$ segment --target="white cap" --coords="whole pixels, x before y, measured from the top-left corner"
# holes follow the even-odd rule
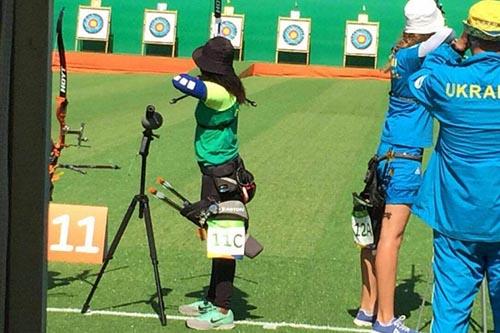
[[[409,0],[405,6],[404,11],[406,19],[406,24],[404,32],[409,33],[424,34],[433,33],[438,31],[445,26],[444,18],[440,10],[437,6],[435,0]]]

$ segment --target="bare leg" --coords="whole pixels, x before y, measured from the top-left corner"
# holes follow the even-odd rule
[[[396,282],[398,255],[401,243],[403,239],[403,234],[410,215],[410,208],[406,205],[386,205],[382,226],[380,238],[377,247],[377,253],[375,262],[377,282],[378,304],[377,320],[383,324],[389,323],[394,317],[394,298]]]
[[[375,259],[374,250],[366,248],[362,248],[360,252],[360,262],[361,266],[362,286],[361,293],[360,308],[369,314],[374,314],[375,309],[376,305],[377,295],[376,281],[375,270]]]

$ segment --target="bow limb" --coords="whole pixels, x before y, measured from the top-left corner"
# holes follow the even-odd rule
[[[68,128],[66,124],[66,117],[67,113],[66,111],[68,103],[67,99],[65,97],[57,96],[56,99],[57,106],[56,113],[56,117],[59,123],[59,133],[58,140],[56,144],[57,145],[59,145],[61,150],[66,146],[65,141],[66,131],[67,133]]]
[[[60,11],[57,23],[56,31],[60,70],[59,77],[59,96],[56,97],[56,117],[59,123],[59,134],[56,142],[52,141],[52,146],[49,164],[49,174],[52,182],[58,179],[58,177],[55,172],[57,168],[58,158],[60,157],[62,149],[66,146],[65,141],[65,136],[67,129],[66,120],[65,122],[68,102],[66,95],[67,91],[67,74],[65,52],[64,43],[62,35],[62,23],[64,11],[64,8]]]

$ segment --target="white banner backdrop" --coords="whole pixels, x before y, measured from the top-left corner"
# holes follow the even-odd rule
[[[221,15],[221,29],[220,34],[224,37],[231,41],[232,44],[235,49],[241,49],[243,42],[244,20],[244,15]],[[216,36],[217,30],[217,26],[215,23],[215,18],[212,16],[210,31],[210,37]]]
[[[354,21],[347,21],[346,24],[345,47],[345,54],[349,55],[372,56],[376,56],[378,50],[379,24],[378,22],[368,23],[361,23]]]
[[[103,7],[95,8],[83,6],[80,6],[78,14],[77,35],[77,39],[107,41],[109,36],[109,28],[111,16],[111,8]]]
[[[293,19],[280,17],[278,21],[277,51],[309,52],[309,44],[311,21],[310,19]]]
[[[176,36],[177,12],[175,11],[166,11],[148,10],[146,9],[144,14],[143,43],[156,44],[174,44]]]

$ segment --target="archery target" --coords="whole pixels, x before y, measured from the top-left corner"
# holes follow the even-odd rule
[[[221,23],[221,35],[226,38],[230,40],[232,40],[236,37],[237,31],[237,27],[231,22],[226,20]]]
[[[291,51],[308,52],[309,46],[310,27],[311,21],[307,19],[297,19],[279,18],[278,27],[278,37],[277,46],[278,50]]]
[[[283,32],[283,34],[282,38],[284,39],[285,43],[291,46],[295,46],[299,44],[303,41],[304,37],[304,33],[303,29],[299,26],[295,24],[290,24],[292,25],[287,26]]]
[[[83,20],[83,27],[86,32],[90,34],[95,34],[102,30],[104,23],[103,25],[103,20],[101,16],[95,13],[91,13],[86,16]]]
[[[377,54],[378,45],[378,23],[369,23],[365,24],[356,22],[349,22],[348,20],[346,27],[345,53],[351,55],[368,55],[372,56]]]
[[[79,9],[78,19],[77,36],[78,39],[83,39],[98,40],[107,41],[109,33],[109,26],[111,11],[111,9],[103,7],[97,8],[88,7],[80,6]]]
[[[371,44],[373,40],[373,38],[371,34],[368,30],[363,28],[364,29],[356,29],[351,36],[351,42],[355,48],[362,50],[368,48]]]
[[[175,44],[175,33],[177,17],[177,13],[174,11],[169,12],[165,11],[160,11],[146,10],[145,13],[143,35],[143,43],[164,44]]]
[[[220,35],[230,40],[232,44],[235,49],[240,49],[242,45],[244,17],[243,15],[221,15],[221,22]],[[214,17],[212,17],[210,37],[216,36],[217,32],[217,26]]]
[[[170,30],[170,23],[165,18],[161,17],[156,17],[156,18],[152,20],[149,26],[149,30],[152,35],[158,38],[160,38],[166,36]]]

